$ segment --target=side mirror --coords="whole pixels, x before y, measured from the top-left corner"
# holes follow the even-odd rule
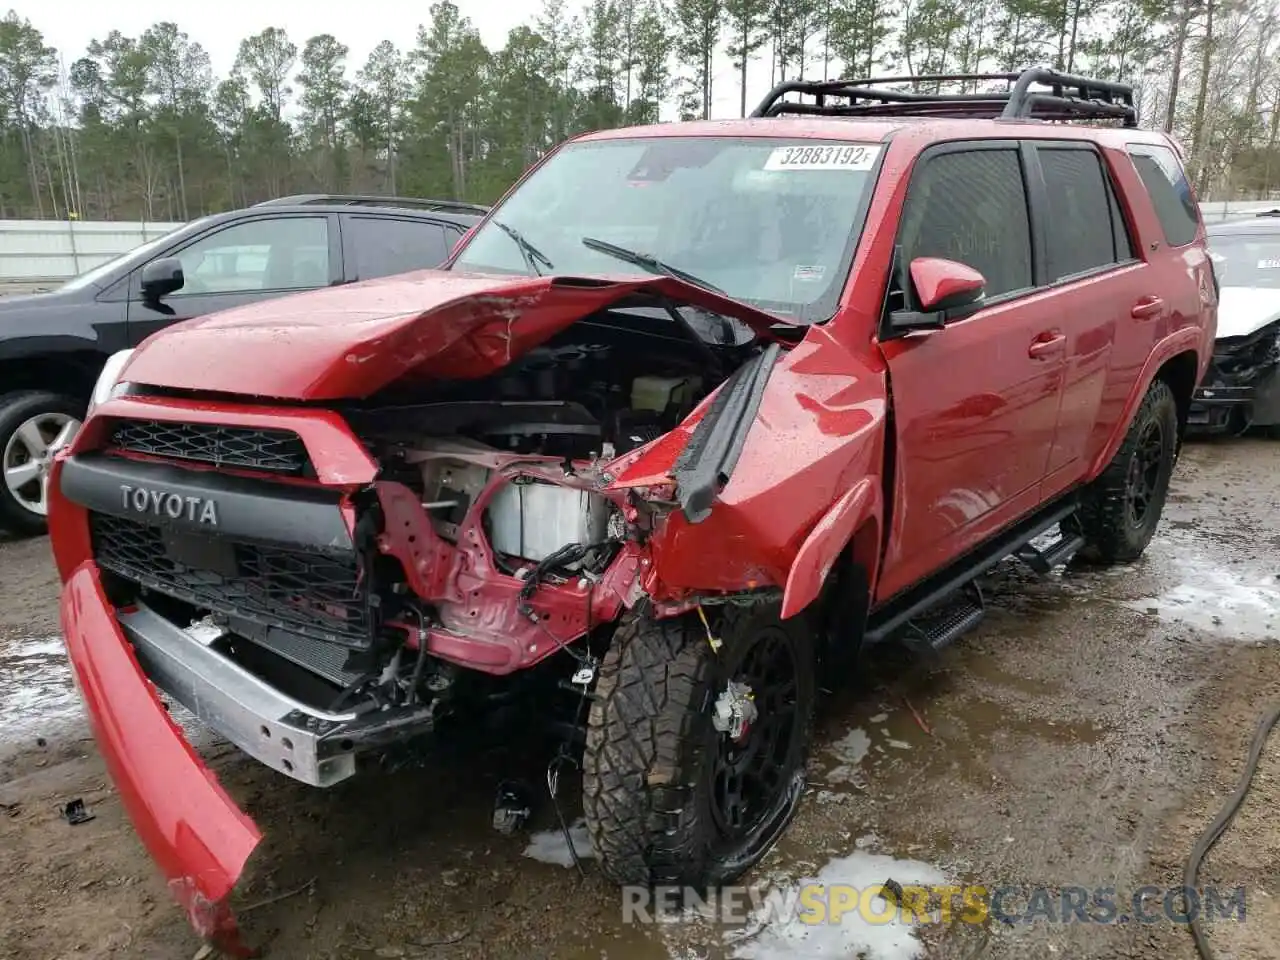
[[[937,258],[917,258],[910,263],[911,280],[916,292],[920,307],[923,311],[946,312],[978,304],[983,300],[985,289],[985,279],[981,273],[961,263]]]
[[[143,298],[148,302],[157,303],[164,297],[182,288],[185,282],[182,264],[177,258],[167,257],[148,262],[142,269],[141,278],[141,289]]]
[[[909,267],[910,280],[919,310],[898,310],[890,316],[890,327],[900,331],[941,328],[948,322],[971,314],[983,305],[985,294],[985,279],[981,273],[959,262],[938,258],[923,257],[912,260]]]

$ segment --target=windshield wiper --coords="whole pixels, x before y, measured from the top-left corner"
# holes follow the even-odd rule
[[[635,251],[598,239],[584,236],[581,240],[582,244],[591,249],[647,270],[651,273],[667,276],[684,281],[698,287],[727,296],[724,290],[686,271],[666,263],[651,255]]]
[[[528,269],[537,276],[543,275],[537,264],[541,262],[548,270],[554,270],[556,266],[539,250],[534,246],[515,228],[499,220],[492,220],[491,223],[509,236],[517,245]]]

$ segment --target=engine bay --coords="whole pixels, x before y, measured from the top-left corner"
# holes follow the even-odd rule
[[[715,326],[715,333],[726,332],[729,342],[708,342],[697,328],[639,311],[632,313],[613,312],[577,324],[486,380],[436,383],[407,402],[396,398],[346,413],[350,422],[374,453],[387,477],[414,489],[438,536],[453,543],[473,506],[500,473],[506,481],[490,491],[483,517],[485,535],[505,572],[516,575],[572,544],[585,549],[620,539],[625,530],[618,507],[594,488],[603,485],[605,467],[613,458],[647,444],[676,427],[750,352],[748,345],[734,342],[734,330]],[[550,482],[545,472],[553,466],[564,482]],[[521,472],[521,465],[540,467],[537,476]]]

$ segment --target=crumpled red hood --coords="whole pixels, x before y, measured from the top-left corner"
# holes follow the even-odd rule
[[[137,348],[121,377],[145,385],[299,400],[362,398],[402,378],[480,378],[504,366],[573,323],[622,298],[637,294],[661,295],[741,320],[765,336],[779,318],[677,279],[667,277],[614,279],[562,277],[507,277],[429,270],[265,301],[182,323],[154,335]]]

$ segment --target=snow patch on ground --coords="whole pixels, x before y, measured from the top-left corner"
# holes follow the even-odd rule
[[[532,834],[523,855],[539,862],[568,868],[573,866],[573,857],[562,830],[557,828]],[[570,826],[569,832],[573,845],[573,849],[581,860],[593,857],[594,853],[584,820],[579,820]]]
[[[850,782],[856,779],[859,773],[859,766],[871,748],[870,737],[863,728],[858,727],[851,730],[843,737],[829,744],[827,750],[841,762],[827,774],[827,779],[832,782]]]
[[[1181,582],[1153,598],[1122,601],[1123,605],[1138,612],[1152,614],[1167,622],[1182,624],[1224,637],[1254,640],[1276,635],[1280,628],[1280,583],[1273,574],[1253,569],[1233,570],[1198,556],[1182,558],[1178,565]]]
[[[915,960],[923,955],[921,942],[915,937],[912,926],[897,918],[881,923],[868,923],[856,908],[846,913],[838,923],[807,923],[799,917],[773,918],[768,922],[725,936],[735,960],[848,960],[855,957],[871,960]],[[794,885],[793,894],[798,897],[800,888],[807,883],[821,884],[829,891],[836,885],[848,885],[860,891],[881,885],[891,878],[904,886],[945,884],[949,880],[942,871],[926,863],[859,850],[849,855],[831,860],[817,875]]]

